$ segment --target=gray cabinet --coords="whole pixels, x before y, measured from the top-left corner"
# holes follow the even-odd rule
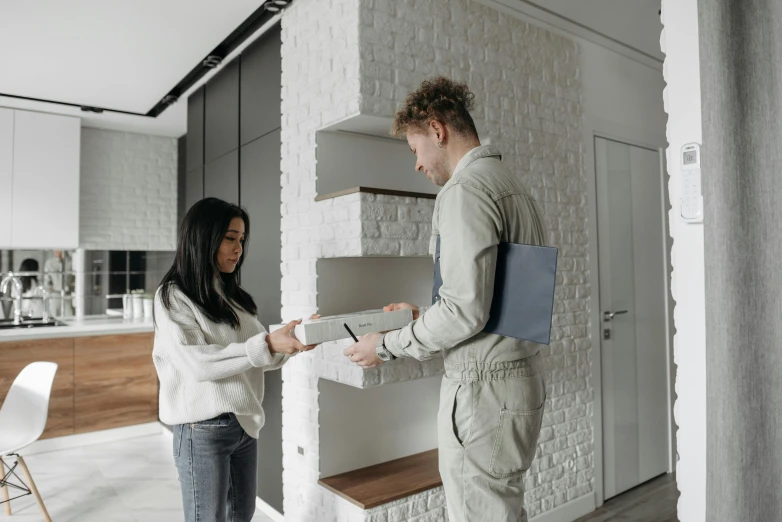
[[[281,303],[280,278],[281,249],[280,184],[280,130],[276,130],[248,144],[241,148],[241,204],[249,213],[251,225],[251,237],[247,254],[251,264],[246,264],[242,274],[242,284],[255,299],[258,306],[258,317],[265,326],[279,322]]]
[[[258,308],[258,319],[266,326],[280,321],[281,309],[280,269],[281,257],[280,207],[281,201],[280,173],[281,79],[280,30],[278,26],[271,29],[224,68],[203,87],[191,95],[188,104],[188,132],[186,137],[184,203],[187,209],[203,197],[215,197],[244,206],[251,217],[250,238],[241,275],[241,285],[253,296]],[[267,420],[259,439],[257,495],[278,511],[283,512],[282,457],[282,383],[280,371],[266,373],[264,408]]]
[[[204,163],[208,164],[239,148],[239,86],[240,58],[239,56],[223,68],[205,87],[205,102]]]
[[[250,217],[250,238],[241,275],[242,286],[253,296],[258,308],[258,319],[267,327],[280,321],[281,305],[280,269],[281,259],[280,205],[281,201],[280,174],[281,130],[277,129],[242,147],[240,175],[241,185],[241,205],[246,208]],[[258,475],[258,495],[266,502],[279,511],[283,510],[282,463],[282,383],[280,371],[266,373],[265,390],[263,405],[266,415],[266,423],[259,436]]]
[[[187,172],[203,166],[204,162],[204,87],[201,87],[190,95],[188,99],[187,130],[186,141],[185,168]]]
[[[242,53],[240,92],[241,107],[240,126],[240,144],[244,145],[281,127],[281,48],[280,29],[277,25]]]
[[[203,182],[204,184],[204,169],[202,165],[194,169],[187,172],[185,176],[185,191],[184,214],[188,211],[192,205],[204,197]]]
[[[239,204],[239,151],[235,150],[208,164],[204,168],[204,197],[215,197],[231,203]]]

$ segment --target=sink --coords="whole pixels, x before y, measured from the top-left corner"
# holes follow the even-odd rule
[[[14,324],[13,319],[2,319],[0,322],[0,330],[15,329],[23,329],[58,326],[66,326],[65,324],[57,320],[50,320],[45,322],[41,319],[28,319],[24,320],[19,324]]]

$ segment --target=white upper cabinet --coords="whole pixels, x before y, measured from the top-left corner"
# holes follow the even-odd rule
[[[13,146],[14,110],[0,108],[0,248],[11,246],[12,224],[12,198],[13,164]]]
[[[0,181],[5,181],[7,164],[4,160],[8,150],[12,151],[10,190],[11,199],[10,244],[7,232],[7,212],[2,204],[7,200],[5,189],[0,196],[0,214],[5,222],[0,224],[0,245],[12,248],[77,248],[79,241],[80,122],[78,118],[24,111],[13,111],[12,123],[13,133],[9,136],[3,113],[0,113]],[[3,188],[10,185],[4,182]]]

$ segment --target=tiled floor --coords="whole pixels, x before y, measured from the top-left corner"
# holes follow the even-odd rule
[[[59,522],[174,522],[183,520],[180,490],[171,450],[171,439],[161,434],[79,448],[27,456],[25,459],[53,520]],[[43,519],[33,497],[28,496],[11,502],[13,513],[11,517],[6,517],[4,508],[0,508],[0,521],[21,522],[38,522]],[[257,511],[252,522],[272,522],[268,517]]]
[[[591,514],[579,519],[575,522],[674,522],[678,521],[676,508],[679,495],[675,480],[675,475],[669,474],[653,480],[607,501],[603,506]]]

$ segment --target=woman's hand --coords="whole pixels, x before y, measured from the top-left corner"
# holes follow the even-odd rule
[[[270,350],[274,353],[278,353],[286,355],[290,355],[300,351],[310,351],[318,345],[304,345],[296,339],[293,330],[295,326],[301,323],[301,319],[290,322],[285,326],[267,335],[266,340]],[[310,318],[317,318],[320,316],[313,316]]]

